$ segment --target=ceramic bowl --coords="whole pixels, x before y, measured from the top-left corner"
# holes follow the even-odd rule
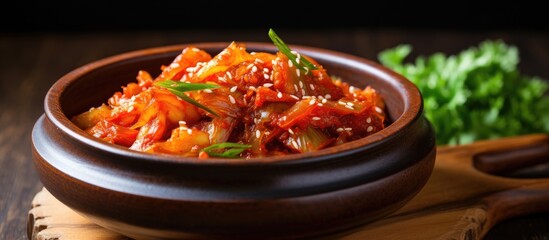
[[[147,70],[154,75],[160,72],[159,66],[169,64],[186,45],[177,45],[141,50],[105,58],[78,68],[62,77],[51,87],[45,99],[45,114],[37,120],[32,133],[33,160],[43,185],[60,201],[97,224],[136,239],[235,238],[263,239],[270,238],[279,239],[324,236],[362,225],[391,213],[403,206],[424,186],[433,169],[436,149],[433,128],[422,115],[422,98],[417,88],[403,77],[369,60],[338,52],[302,46],[291,46],[296,50],[315,59],[331,73],[358,87],[373,86],[383,97],[386,103],[390,125],[373,135],[348,143],[314,152],[276,157],[255,158],[246,160],[182,158],[175,156],[157,155],[133,151],[95,139],[73,124],[69,118],[103,102],[123,85],[134,80],[138,70]],[[214,55],[226,47],[229,43],[199,43],[194,45]],[[247,43],[248,51],[276,52],[274,45],[263,43]]]

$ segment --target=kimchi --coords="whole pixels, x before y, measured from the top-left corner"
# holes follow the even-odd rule
[[[259,52],[247,52],[245,44],[233,42],[222,51],[213,57],[207,52],[195,47],[186,47],[169,65],[161,66],[161,73],[154,77],[145,71],[139,71],[135,81],[123,86],[121,91],[114,93],[106,103],[73,117],[72,122],[93,136],[107,142],[123,146],[138,151],[205,158],[212,157],[233,157],[248,158],[310,152],[338,145],[368,136],[384,128],[385,121],[384,104],[377,92],[370,86],[360,89],[329,75],[328,70],[313,59],[290,50],[272,31],[271,37],[280,51],[275,53]]]

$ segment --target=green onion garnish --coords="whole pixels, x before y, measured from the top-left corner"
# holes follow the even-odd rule
[[[247,145],[243,144],[228,142],[223,142],[225,143],[212,144],[212,145],[205,148],[202,150],[205,152],[210,156],[217,157],[232,158],[236,158],[242,152],[247,149],[252,147],[251,145]]]
[[[212,89],[219,88],[219,86],[214,84],[194,83],[181,82],[177,81],[169,80],[157,82],[156,81],[155,86],[163,87],[167,89],[171,92],[185,101],[210,113],[218,117],[220,116],[210,109],[191,98],[187,96],[184,92],[208,89]]]
[[[268,35],[279,50],[281,52],[287,56],[297,68],[302,70],[306,72],[304,73],[309,73],[309,70],[315,70],[319,68],[305,58],[301,58],[297,52],[291,50],[275,32],[273,29],[270,29]],[[299,63],[298,61],[299,58]]]

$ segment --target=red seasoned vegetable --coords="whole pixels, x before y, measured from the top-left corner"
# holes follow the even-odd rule
[[[128,147],[133,150],[204,158],[213,157],[241,157],[245,158],[307,152],[314,151],[365,137],[384,128],[384,102],[371,86],[361,90],[341,81],[332,79],[325,68],[312,59],[288,49],[274,32],[269,33],[281,51],[277,53],[248,53],[244,44],[234,42],[213,58],[205,51],[192,47],[185,48],[170,65],[161,67],[162,73],[154,79],[146,71],[140,71],[137,76],[137,83],[130,83],[112,96],[106,104],[73,117],[72,121],[91,135],[108,142]]]

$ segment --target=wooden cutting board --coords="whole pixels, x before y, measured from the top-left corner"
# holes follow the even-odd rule
[[[398,211],[382,219],[350,231],[327,237],[331,239],[480,239],[498,222],[507,218],[534,212],[549,211],[549,178],[523,178],[501,177],[515,175],[532,175],[531,170],[538,166],[546,166],[549,161],[549,135],[529,135],[518,137],[487,141],[456,147],[439,147],[434,170],[428,182],[418,195]],[[35,197],[32,203],[32,208],[29,212],[28,233],[29,239],[48,240],[52,239],[67,240],[106,239],[119,240],[128,238],[97,226],[74,212],[53,197],[47,190],[43,189]]]

